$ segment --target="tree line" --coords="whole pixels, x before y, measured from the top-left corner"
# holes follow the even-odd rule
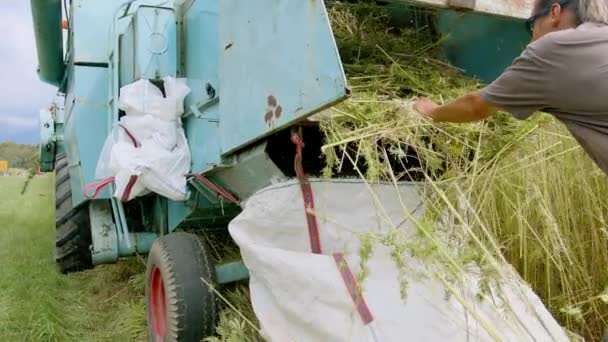
[[[17,144],[13,142],[8,141],[0,143],[0,160],[7,160],[10,168],[32,169],[36,165],[38,157],[38,145],[21,144]]]

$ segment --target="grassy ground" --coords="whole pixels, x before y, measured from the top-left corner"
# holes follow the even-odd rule
[[[137,257],[115,265],[99,267],[92,271],[64,276],[57,273],[53,259],[53,247],[54,241],[53,176],[45,175],[34,179],[25,195],[20,195],[25,177],[0,177],[0,341],[146,341],[145,320],[143,264]]]

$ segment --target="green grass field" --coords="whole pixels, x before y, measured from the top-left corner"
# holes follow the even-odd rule
[[[143,259],[134,258],[115,265],[101,266],[91,271],[65,276],[58,273],[53,260],[54,242],[54,179],[50,174],[33,179],[25,195],[20,194],[25,177],[0,177],[0,341],[146,341],[145,318]]]

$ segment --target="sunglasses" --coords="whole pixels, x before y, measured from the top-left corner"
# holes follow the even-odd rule
[[[559,1],[555,1],[550,3],[543,9],[526,20],[525,24],[526,28],[530,35],[534,34],[533,33],[536,20],[550,13],[553,4],[558,4],[563,7],[565,8],[572,3],[571,2],[570,0],[561,0]]]

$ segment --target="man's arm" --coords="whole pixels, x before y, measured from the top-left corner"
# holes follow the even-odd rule
[[[550,107],[555,92],[554,88],[564,85],[559,80],[560,71],[557,67],[564,65],[563,61],[556,61],[557,56],[564,59],[563,47],[555,43],[552,35],[548,35],[528,45],[526,49],[502,75],[488,86],[477,92],[473,92],[459,98],[448,104],[439,106],[427,99],[421,100],[414,104],[414,108],[422,114],[437,122],[453,122],[458,123],[479,121],[491,116],[500,109],[510,113],[518,119],[527,119],[535,112]],[[556,54],[556,50],[562,53]]]
[[[457,99],[445,105],[440,106],[428,99],[421,100],[415,103],[414,107],[417,111],[426,116],[433,121],[438,122],[445,122],[462,123],[480,121],[494,114],[498,111],[497,107],[493,106],[485,101],[478,92],[472,92]]]

